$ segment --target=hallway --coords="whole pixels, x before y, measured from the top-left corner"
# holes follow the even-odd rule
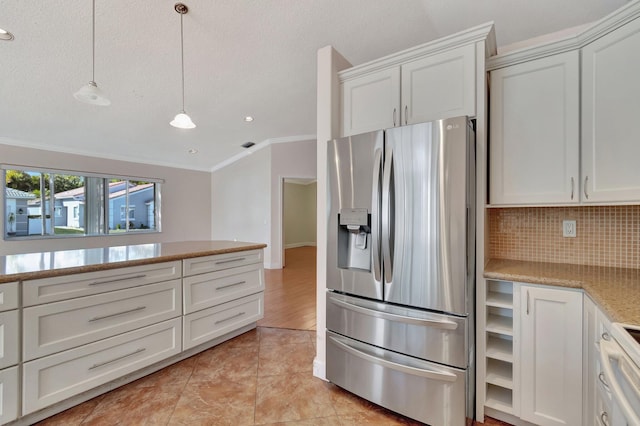
[[[258,326],[265,327],[304,330],[316,330],[316,247],[310,246],[304,246],[285,250],[285,257],[286,263],[284,269],[265,269],[265,314],[263,319],[258,322]]]

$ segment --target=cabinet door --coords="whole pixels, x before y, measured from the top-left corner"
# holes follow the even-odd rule
[[[402,65],[402,76],[401,80],[402,92],[402,124],[412,124],[459,116],[475,116],[475,81],[476,77],[475,62],[475,44],[465,46],[410,62]]]
[[[582,292],[522,285],[521,290],[521,419],[540,425],[580,425],[582,418]]]
[[[378,71],[374,73],[344,81],[341,85],[342,113],[342,136],[348,136],[393,127],[400,124],[400,67],[394,67]]]
[[[596,348],[597,328],[597,309],[594,303],[590,298],[585,296],[583,310],[583,413],[583,418],[586,424],[590,424],[596,417],[596,397],[597,363],[598,353]]]
[[[579,197],[579,55],[577,51],[544,58],[496,70],[491,72],[490,161],[490,204],[533,204],[578,203]]]
[[[18,390],[18,366],[0,370],[0,424],[4,424],[15,420],[18,416],[19,411]]]
[[[640,116],[640,103],[637,98],[640,91],[640,33],[640,17],[588,45],[582,49],[582,166],[583,202],[627,202],[640,200],[640,168],[638,162],[640,155],[640,144],[634,127]]]

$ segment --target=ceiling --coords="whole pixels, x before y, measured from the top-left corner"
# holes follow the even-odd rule
[[[168,123],[181,108],[180,26],[173,0],[96,0],[96,81],[112,102],[110,107],[82,104],[71,95],[91,79],[91,1],[73,2],[58,0],[0,0],[0,28],[13,32],[15,41],[0,41],[0,143],[207,171],[244,150],[240,145],[248,141],[309,140],[316,134],[316,51],[330,44],[354,65],[360,64],[488,21],[494,21],[498,47],[599,19],[624,4],[626,0],[314,0],[183,0],[190,9],[184,20],[185,108],[198,127],[190,131],[173,128]],[[243,120],[248,114],[256,118],[249,124]]]

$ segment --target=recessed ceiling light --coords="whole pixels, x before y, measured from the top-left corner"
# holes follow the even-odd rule
[[[255,119],[251,116],[247,116],[244,118],[245,122],[251,122]]]
[[[196,149],[192,149],[194,148],[188,150],[189,155],[190,154],[194,154],[198,153],[198,150]]]
[[[1,28],[0,29],[0,40],[10,41],[14,39],[14,38],[13,34]]]

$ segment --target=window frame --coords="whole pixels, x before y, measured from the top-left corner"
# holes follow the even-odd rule
[[[161,233],[161,186],[165,183],[164,179],[69,170],[52,169],[44,167],[1,163],[0,168],[0,174],[3,178],[2,203],[0,210],[2,214],[2,230],[3,242],[63,238],[106,237],[116,235],[127,235],[143,233]],[[42,224],[41,234],[23,235],[10,235],[8,227],[8,207],[6,175],[8,170],[15,170],[24,172],[39,173],[41,177],[41,189],[44,181],[49,187],[49,197],[45,195],[45,190],[41,190],[40,200]],[[83,233],[73,234],[55,234],[56,218],[61,217],[65,207],[56,208],[55,203],[54,175],[71,176],[77,176],[82,178],[85,189],[84,209],[79,206],[72,207],[78,210],[78,216],[84,216],[83,221]],[[129,221],[135,221],[135,206],[129,206],[129,181],[145,182],[153,185],[153,199],[154,209],[153,213],[154,227],[145,229],[129,228]],[[134,218],[122,219],[127,224],[118,232],[113,232],[109,227],[109,218],[114,212],[109,212],[109,183],[115,180],[125,182],[125,206],[130,209],[128,217],[133,211]],[[97,190],[102,192],[97,198],[98,204],[90,209],[87,205],[87,194],[89,185],[94,185]],[[96,215],[90,219],[89,211]],[[45,174],[49,175],[49,179],[44,179]],[[60,216],[55,215],[59,209]],[[114,228],[118,221],[114,220]],[[89,234],[90,229],[96,230]],[[47,234],[47,227],[51,229]],[[79,210],[85,211],[82,215]]]

